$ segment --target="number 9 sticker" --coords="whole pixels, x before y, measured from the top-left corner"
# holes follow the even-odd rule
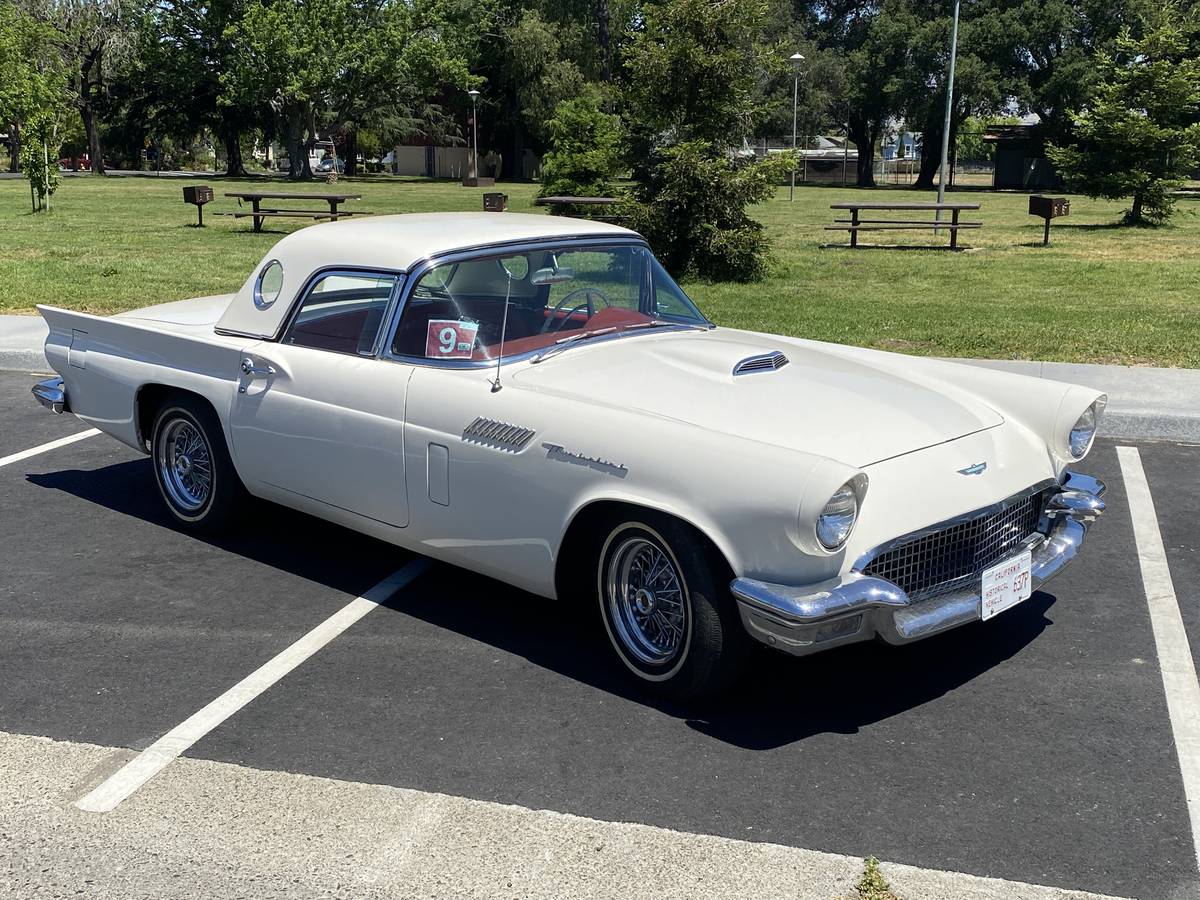
[[[477,322],[457,320],[430,319],[427,324],[427,335],[425,353],[426,358],[445,359],[471,359],[479,326]]]

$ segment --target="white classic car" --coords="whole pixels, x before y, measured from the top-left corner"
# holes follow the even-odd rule
[[[1105,397],[1095,390],[934,360],[717,327],[703,316],[634,232],[611,225],[548,216],[484,213],[391,216],[310,227],[280,239],[236,294],[179,301],[106,318],[39,306],[50,328],[45,353],[59,377],[34,386],[37,398],[148,454],[165,505],[182,529],[224,528],[246,492],[554,599],[594,603],[618,657],[636,678],[675,697],[695,696],[730,683],[753,640],[798,655],[872,638],[902,644],[994,615],[1026,598],[1074,557],[1092,520],[1103,510],[1101,481],[1069,470],[1091,447]]]

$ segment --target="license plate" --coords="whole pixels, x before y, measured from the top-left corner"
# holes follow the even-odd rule
[[[1031,551],[1026,551],[984,571],[982,578],[981,605],[981,618],[985,621],[1030,597],[1032,592],[1031,575]]]

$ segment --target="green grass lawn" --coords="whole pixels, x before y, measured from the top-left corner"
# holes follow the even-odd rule
[[[904,189],[866,190],[805,186],[789,203],[786,188],[756,210],[775,243],[772,270],[767,280],[752,285],[683,283],[705,312],[720,324],[921,354],[1200,367],[1200,202],[1183,201],[1176,225],[1158,230],[1115,227],[1123,205],[1072,197],[1072,215],[1054,227],[1051,247],[1041,248],[1041,220],[1026,215],[1026,195],[983,192],[957,193],[956,199],[979,200],[984,229],[962,233],[968,252],[913,249],[842,249],[823,246],[846,236],[822,229],[834,219],[828,204],[845,199],[933,199]],[[252,234],[248,220],[213,215],[236,206],[222,191],[252,188],[294,189],[285,182],[211,180],[218,199],[207,207],[205,230],[194,229],[195,209],[182,203],[181,179],[65,177],[49,214],[30,215],[28,188],[23,180],[0,180],[0,312],[31,312],[41,302],[104,314],[190,296],[234,291],[281,234],[309,224],[301,219],[268,220],[265,233]],[[379,213],[482,209],[481,190],[413,179],[342,179],[338,187],[363,193],[360,207]],[[872,232],[863,240],[911,245],[946,241],[927,232]],[[505,184],[512,211],[531,211],[535,185]],[[328,187],[316,182],[296,189],[318,192]]]

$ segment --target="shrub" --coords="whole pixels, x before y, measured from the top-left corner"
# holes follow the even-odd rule
[[[579,97],[562,101],[556,107],[554,117],[549,124],[550,148],[543,161],[541,196],[607,196],[612,192],[611,182],[620,167],[621,127],[619,117],[601,111],[598,92],[589,91]]]
[[[775,159],[737,166],[722,149],[707,141],[694,140],[659,149],[652,156],[644,177],[634,188],[634,201],[629,210],[633,226],[649,240],[656,254],[670,270],[679,275],[692,275],[713,280],[753,281],[765,276],[770,244],[762,225],[747,214],[746,207],[769,199],[787,161]]]

